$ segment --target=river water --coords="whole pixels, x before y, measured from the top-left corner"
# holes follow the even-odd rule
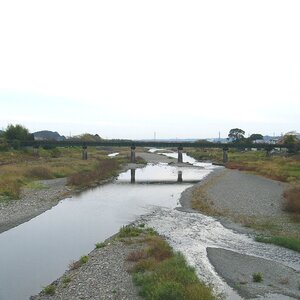
[[[282,251],[275,247],[256,243],[245,235],[235,233],[225,228],[215,219],[199,214],[186,213],[175,210],[179,205],[179,199],[182,192],[196,182],[200,181],[215,168],[209,163],[199,163],[184,155],[184,159],[195,165],[188,167],[178,167],[165,164],[152,165],[148,164],[145,168],[127,171],[121,174],[115,181],[60,201],[58,205],[26,223],[0,234],[0,300],[19,300],[27,299],[32,295],[36,294],[45,286],[49,284],[64,273],[70,263],[94,249],[95,243],[103,241],[117,232],[121,226],[128,224],[142,216],[149,225],[155,228],[167,237],[174,248],[183,252],[191,264],[196,267],[199,277],[205,281],[218,286],[218,292],[225,292],[230,299],[241,299],[216,273],[207,258],[205,249],[209,246],[236,250],[255,255],[262,252],[262,247],[267,258],[275,258],[280,261],[285,260],[286,264],[300,269],[299,263]],[[168,153],[169,157],[176,154]]]

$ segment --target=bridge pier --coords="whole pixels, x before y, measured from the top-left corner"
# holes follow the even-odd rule
[[[183,163],[183,156],[182,152],[183,148],[184,147],[180,146],[178,148],[178,163]]]
[[[228,147],[224,147],[223,150],[223,163],[227,163],[228,161]]]
[[[183,183],[182,172],[183,171],[178,171],[178,177],[177,182],[181,183],[182,181]]]
[[[39,157],[39,146],[38,145],[34,145],[33,148],[33,152],[34,156]]]
[[[135,169],[131,169],[131,183],[135,183],[135,174],[136,170]]]
[[[82,147],[82,158],[83,160],[87,160],[88,159],[87,146],[85,145],[83,146]]]
[[[136,163],[136,159],[135,152],[136,147],[133,145],[131,147],[131,161],[130,159],[131,163]]]

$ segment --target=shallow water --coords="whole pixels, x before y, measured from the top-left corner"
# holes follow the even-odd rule
[[[198,275],[204,282],[213,284],[216,288],[217,292],[227,294],[228,299],[242,299],[233,290],[228,287],[216,272],[207,257],[206,249],[209,247],[221,248],[231,250],[240,253],[260,257],[281,263],[294,269],[300,271],[300,254],[290,250],[268,244],[258,243],[248,236],[244,234],[240,234],[226,228],[215,219],[198,213],[190,213],[164,208],[158,208],[155,212],[148,216],[144,216],[142,221],[149,226],[154,228],[162,235],[167,237],[168,241],[176,251],[182,252],[190,264],[195,267]],[[264,299],[276,299],[274,294],[272,298],[261,298]],[[293,299],[288,297],[284,298],[280,296],[284,299]]]
[[[190,186],[189,182],[199,181],[211,171],[203,168],[178,168],[165,165],[150,165],[142,169],[134,170],[135,182],[131,181],[133,170],[122,173],[116,181],[84,192],[73,197],[60,201],[58,205],[26,223],[0,234],[0,247],[1,251],[0,260],[0,299],[11,300],[26,299],[31,295],[38,293],[41,289],[60,276],[65,271],[72,260],[76,260],[81,256],[90,252],[94,247],[95,243],[100,242],[114,234],[123,226],[135,220],[140,216],[154,210],[157,206],[172,209],[179,206],[178,202],[181,192]],[[178,174],[180,174],[182,180],[178,181]]]

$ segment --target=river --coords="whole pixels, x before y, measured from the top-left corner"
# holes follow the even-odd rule
[[[262,247],[267,258],[280,260],[284,257],[285,263],[300,269],[299,263],[295,262],[292,257],[286,255],[286,250],[280,251],[275,247],[256,243],[246,235],[235,233],[225,228],[213,218],[199,214],[180,212],[174,208],[180,206],[179,201],[182,192],[196,182],[200,181],[215,168],[209,163],[200,163],[185,155],[184,159],[195,166],[179,167],[166,164],[149,164],[145,167],[140,169],[133,169],[120,174],[117,179],[110,183],[83,192],[70,198],[60,201],[58,205],[33,219],[12,229],[0,234],[0,300],[19,300],[27,299],[38,292],[64,273],[70,263],[94,249],[96,243],[103,241],[117,232],[121,226],[131,223],[142,216],[149,225],[154,227],[167,237],[174,248],[183,252],[190,263],[196,267],[196,271],[202,280],[215,284],[218,288],[218,292],[224,292],[232,299],[241,299],[216,273],[207,258],[205,249],[209,246],[237,250],[242,253],[255,254],[261,253]],[[176,154],[168,153],[171,158]]]

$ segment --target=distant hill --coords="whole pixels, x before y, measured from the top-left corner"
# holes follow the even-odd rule
[[[88,142],[95,142],[100,141],[103,139],[97,134],[93,135],[88,133],[86,133],[76,136],[74,136],[68,139],[69,140],[70,140],[79,141],[77,140]]]
[[[35,132],[33,133],[35,141],[36,140],[50,140],[61,141],[66,140],[65,136],[61,136],[58,132],[54,132],[46,130],[42,131]]]

